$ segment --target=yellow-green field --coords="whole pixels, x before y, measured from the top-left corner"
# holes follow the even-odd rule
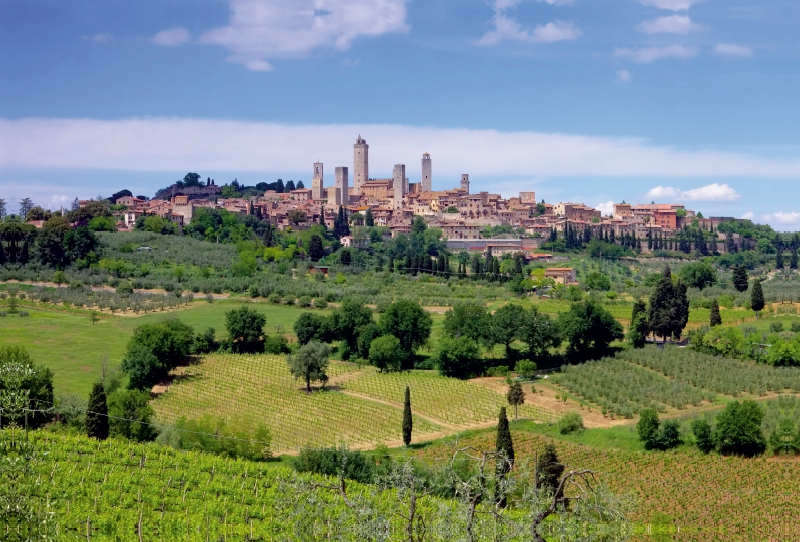
[[[225,312],[242,305],[245,301],[230,301],[212,302],[196,301],[189,306],[176,311],[151,313],[138,316],[113,316],[101,319],[93,325],[88,313],[69,313],[20,307],[29,311],[30,316],[26,318],[12,315],[0,318],[0,345],[20,345],[27,349],[36,363],[44,364],[55,372],[54,385],[56,395],[76,394],[87,398],[92,384],[99,378],[104,357],[108,358],[110,368],[118,366],[124,355],[128,341],[135,327],[145,323],[157,322],[166,318],[180,318],[200,332],[210,327],[215,328],[218,337],[228,336],[225,327]],[[275,326],[281,326],[282,333],[293,333],[292,326],[301,313],[309,309],[263,303],[248,303],[248,306],[266,315],[266,329],[269,334],[277,332]]]
[[[236,426],[253,427],[262,423],[271,431],[273,448],[280,451],[296,450],[304,446],[331,446],[342,442],[349,445],[370,444],[399,439],[403,412],[397,408],[376,402],[349,396],[334,390],[306,393],[304,383],[297,381],[290,375],[285,356],[263,355],[212,355],[203,358],[200,364],[186,368],[181,378],[170,386],[153,404],[158,421],[172,423],[183,416],[193,420],[208,415]],[[354,368],[348,364],[333,362],[329,368],[331,380]],[[416,420],[415,430],[418,434],[433,433],[438,428],[422,420]]]

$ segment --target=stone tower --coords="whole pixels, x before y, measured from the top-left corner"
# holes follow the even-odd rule
[[[316,201],[320,201],[324,199],[324,185],[323,164],[317,161],[314,165],[312,184],[312,199]]]
[[[359,194],[361,189],[361,188],[364,183],[369,180],[369,163],[368,154],[369,146],[366,141],[359,135],[355,144],[354,145],[354,187]]]
[[[334,203],[338,205],[349,205],[349,176],[348,167],[335,167],[335,192]]]
[[[470,188],[469,179],[469,175],[467,174],[462,174],[461,179],[461,187],[460,185],[461,190],[464,190],[468,195],[469,193]]]
[[[428,192],[432,191],[432,179],[431,175],[432,171],[431,166],[431,158],[429,153],[424,153],[422,159],[421,190],[423,192]]]
[[[403,199],[407,192],[407,180],[405,176],[405,165],[399,164],[394,166],[393,173],[393,205],[394,209],[400,209],[403,205]]]

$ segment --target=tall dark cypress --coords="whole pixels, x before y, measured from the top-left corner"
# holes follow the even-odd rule
[[[411,442],[413,423],[413,419],[411,409],[410,392],[410,388],[407,386],[405,390],[404,407],[402,425],[403,441],[405,446],[409,446]]]
[[[764,309],[765,303],[764,298],[763,291],[760,280],[756,279],[753,284],[751,294],[751,309],[756,312],[757,318],[760,311]]]
[[[505,407],[501,407],[499,415],[496,440],[496,451],[498,455],[496,466],[496,471],[497,485],[495,493],[495,501],[503,508],[506,503],[506,497],[505,492],[501,488],[507,475],[513,467],[515,456],[512,439]]]
[[[796,246],[795,245],[792,249],[790,263],[790,269],[794,270],[798,269],[798,251]]]
[[[716,298],[711,300],[710,319],[710,326],[714,327],[722,324],[722,321],[718,302]]]
[[[540,489],[549,489],[553,494],[557,491],[561,477],[566,467],[559,461],[555,447],[551,442],[545,445],[543,453],[537,458],[536,469],[536,487]]]
[[[87,435],[91,438],[95,438],[102,441],[108,438],[109,434],[109,429],[108,410],[106,396],[102,382],[96,382],[93,386],[89,401],[86,417],[86,423]]]

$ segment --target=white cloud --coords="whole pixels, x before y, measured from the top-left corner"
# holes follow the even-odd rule
[[[647,6],[651,6],[667,10],[677,11],[688,10],[693,4],[698,2],[700,0],[639,0],[640,3]]]
[[[739,153],[701,150],[689,151],[653,145],[642,139],[587,136],[569,134],[458,129],[393,125],[298,125],[184,118],[134,118],[118,120],[25,118],[13,120],[0,118],[0,171],[38,171],[46,169],[133,171],[232,171],[305,171],[316,158],[335,166],[352,163],[352,143],[360,132],[370,143],[374,171],[390,173],[393,164],[406,163],[411,173],[418,167],[421,151],[432,153],[438,173],[456,178],[464,171],[486,179],[584,176],[607,177],[692,178],[723,177],[800,178],[800,159],[780,159]],[[727,185],[714,185],[685,193],[685,198],[724,197],[732,191]]]
[[[69,196],[65,195],[53,195],[50,199],[50,204],[48,208],[51,209],[55,209],[63,206],[68,208],[74,198],[70,198]]]
[[[486,32],[483,37],[475,42],[476,45],[495,45],[504,40],[538,43],[550,43],[567,40],[574,40],[581,36],[582,32],[573,23],[556,20],[545,25],[538,25],[532,30],[524,27],[509,15],[508,11],[523,0],[496,0],[493,7],[495,14],[491,21],[495,28]],[[568,5],[572,0],[566,2],[562,0],[545,0],[548,4],[559,5]]]
[[[603,203],[599,203],[595,205],[595,209],[600,210],[603,216],[607,216],[613,214],[613,207],[615,203],[614,201],[608,201]]]
[[[503,14],[499,14],[494,17],[495,29],[487,32],[480,40],[476,41],[476,45],[494,45],[506,40],[536,43],[550,43],[567,40],[574,40],[581,36],[582,32],[570,22],[559,21],[551,22],[545,25],[537,25],[532,31],[524,28],[516,21]]]
[[[670,200],[708,202],[731,202],[740,200],[740,195],[732,188],[727,184],[722,184],[715,183],[698,188],[692,189],[685,191],[673,187],[665,186],[659,186],[652,189],[648,192],[646,197],[655,200]]]
[[[574,2],[574,0],[538,0],[540,1],[544,1],[549,4],[552,5],[559,6],[572,5]]]
[[[763,215],[762,220],[765,222],[772,224],[779,224],[783,225],[800,223],[800,212],[775,212],[775,213]]]
[[[670,58],[678,58],[685,59],[693,57],[699,52],[698,48],[679,45],[674,45],[665,47],[653,47],[636,49],[618,48],[614,51],[615,56],[629,58],[635,62],[640,63],[649,63],[659,59]]]
[[[741,219],[750,220],[754,220],[755,218],[755,214],[752,212],[746,212],[740,217]]]
[[[151,38],[151,40],[154,44],[162,46],[177,46],[186,43],[190,40],[190,34],[185,28],[181,27],[174,28],[161,31]]]
[[[99,44],[103,44],[110,43],[114,39],[112,35],[107,33],[98,33],[91,38],[94,43]]]
[[[320,48],[347,49],[359,36],[377,36],[389,33],[407,32],[409,27],[406,21],[406,5],[409,0],[229,0],[231,13],[228,25],[208,31],[199,38],[201,43],[219,45],[231,50],[229,61],[240,63],[254,71],[266,71],[272,68],[267,59],[303,57]]]
[[[733,44],[719,44],[713,49],[716,53],[724,55],[744,57],[748,57],[753,56],[754,52],[752,48],[745,46],[741,46]]]
[[[648,34],[670,33],[679,34],[686,34],[698,27],[698,25],[694,24],[688,16],[678,15],[671,15],[651,20],[645,21],[637,25],[637,29]]]
[[[625,69],[617,71],[617,81],[622,82],[629,82],[633,79],[629,71]]]

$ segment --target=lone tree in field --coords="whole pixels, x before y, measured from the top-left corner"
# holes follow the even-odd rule
[[[88,405],[88,410],[86,416],[86,428],[88,437],[97,439],[102,441],[107,439],[109,435],[109,429],[108,408],[106,396],[103,384],[97,381],[93,386]]]
[[[300,378],[304,380],[306,384],[307,392],[311,393],[311,381],[321,381],[323,388],[328,379],[326,372],[329,362],[330,349],[328,345],[317,341],[313,341],[301,347],[295,354],[288,357],[287,361],[292,375],[296,378]]]
[[[518,407],[523,404],[525,399],[525,394],[519,382],[515,382],[511,384],[507,393],[507,400],[510,405],[514,406],[515,410],[515,421],[518,421]]]
[[[744,265],[740,265],[733,268],[733,276],[732,278],[735,289],[739,292],[745,292],[748,288],[748,276],[746,267]]]
[[[232,350],[236,353],[258,353],[263,352],[264,333],[263,329],[266,322],[265,316],[255,310],[244,307],[226,312],[226,325],[232,345]]]
[[[710,317],[710,326],[714,327],[722,324],[722,321],[720,313],[718,301],[715,297],[711,302]]]
[[[503,486],[506,477],[513,467],[515,456],[512,439],[505,407],[501,407],[499,415],[496,442],[496,471],[497,485],[495,491],[495,501],[500,507],[505,507],[506,503],[505,489]]]
[[[751,309],[756,312],[756,317],[759,318],[759,312],[764,309],[765,304],[763,292],[760,280],[755,280],[752,287],[751,296]]]
[[[403,437],[403,441],[406,447],[410,445],[413,426],[413,421],[411,409],[410,392],[410,388],[407,386],[405,390],[404,406],[402,426]]]

